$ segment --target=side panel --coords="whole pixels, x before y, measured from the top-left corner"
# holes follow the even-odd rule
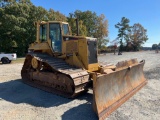
[[[78,52],[78,41],[74,40],[70,41],[66,41],[66,54],[72,54],[74,51],[75,53]]]
[[[98,63],[97,56],[97,43],[96,45],[97,42],[92,40],[88,40],[87,42],[88,46],[88,52],[89,50],[88,55],[88,62],[89,64]]]
[[[87,41],[86,39],[82,39],[84,40],[79,40],[78,45],[79,43],[78,48],[79,53],[78,51],[79,57],[78,55],[79,58],[82,62],[87,70],[88,70],[88,63],[89,65],[88,60],[88,54]]]
[[[72,44],[72,42],[76,42],[76,44],[78,44],[79,39],[80,40],[84,40],[85,38],[84,37],[74,36],[63,36],[62,39],[63,37],[62,44],[62,54],[67,54],[65,53],[70,54],[72,54],[74,52],[78,52],[78,50],[77,49],[79,49],[74,47],[78,45],[75,45],[74,43]],[[77,50],[75,51],[73,51],[75,49]],[[71,43],[72,45],[72,46],[70,46]],[[73,45],[74,48],[74,49],[72,47]]]
[[[79,65],[79,63],[73,61],[76,61],[75,58],[76,57],[78,60],[82,65],[81,67],[84,67],[86,70],[88,67],[88,54],[87,43],[86,38],[82,37],[68,37],[66,36],[62,38],[64,39],[63,42],[63,54],[64,52],[67,56],[66,62],[70,64],[70,65],[74,65],[80,67]],[[75,56],[73,55],[77,55]]]

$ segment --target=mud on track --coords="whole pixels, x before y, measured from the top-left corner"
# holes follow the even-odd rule
[[[0,64],[0,120],[62,120],[83,120],[81,119],[88,120],[96,120],[98,119],[92,109],[92,91],[75,99],[69,99],[65,98],[45,92],[35,88],[29,86],[22,83],[20,73],[23,63],[14,63],[5,65]],[[114,55],[110,53],[105,55],[99,55],[99,61],[115,64],[119,61],[134,58],[138,58],[138,60],[145,59],[146,63],[144,69],[145,76],[148,80],[148,84],[143,88],[128,101],[124,104],[107,118],[107,120],[129,120],[127,119],[136,120],[144,119],[147,120],[158,120],[160,117],[160,75],[160,53],[157,54],[153,51],[146,52],[133,52],[123,53],[123,55]]]

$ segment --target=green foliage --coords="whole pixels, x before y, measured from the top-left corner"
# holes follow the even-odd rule
[[[71,13],[74,18],[78,18],[78,19],[83,21],[83,23],[86,27],[87,31],[87,36],[92,36],[93,37],[94,30],[96,29],[96,22],[95,22],[98,18],[98,17],[95,12],[87,11],[81,12],[83,11],[77,10],[73,13]]]
[[[20,55],[24,55],[25,51],[26,53],[26,48],[28,48],[29,43],[33,42],[33,41],[35,38],[35,29],[33,25],[33,22],[36,20],[32,18],[30,18],[32,13],[31,9],[32,11],[36,7],[30,4],[13,2],[9,5],[8,5],[1,9],[0,13],[2,13],[2,18],[1,16],[0,20],[2,23],[0,29],[1,33],[0,35],[1,41],[0,41],[3,46],[1,49],[6,52],[15,52],[11,49],[16,43],[17,47],[17,54]]]
[[[131,43],[135,51],[139,50],[140,49],[142,44],[144,44],[148,39],[147,32],[146,28],[145,30],[144,28],[141,24],[137,23],[136,23],[132,26],[131,30],[128,35]]]
[[[76,35],[77,28],[76,27],[76,20],[75,22],[76,18],[74,18],[72,12],[71,14],[70,12],[69,17],[67,17],[67,20],[71,27],[72,34],[75,35]],[[78,22],[79,26],[79,34],[82,36],[87,36],[87,29],[82,20],[79,20],[79,24]]]
[[[127,34],[130,30],[131,27],[129,25],[130,20],[128,18],[122,17],[121,22],[118,22],[115,26],[116,29],[117,27],[118,31],[118,39],[120,39],[120,52],[123,48],[124,44],[124,40],[128,41],[126,40],[128,40],[127,37],[128,39],[128,34]]]
[[[67,18],[62,14],[58,11],[54,11],[53,9],[50,9],[47,14],[47,16],[48,20],[53,21],[65,21],[63,22],[67,21]]]
[[[152,47],[153,50],[155,50],[159,47],[158,46],[157,44],[153,44]]]
[[[141,24],[137,23],[132,26],[129,25],[129,21],[130,23],[129,19],[128,19],[124,17],[123,16],[121,22],[117,23],[115,26],[118,30],[118,37],[120,40],[119,39],[120,43],[120,51],[129,51],[131,50],[136,51],[140,50],[142,44],[143,44],[148,40],[147,31]]]
[[[98,17],[96,22],[96,26],[93,34],[94,37],[99,39],[103,39],[103,38],[108,36],[108,22],[109,21],[105,20],[105,16],[102,14],[99,16]]]

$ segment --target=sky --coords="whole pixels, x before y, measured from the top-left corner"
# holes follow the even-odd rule
[[[130,25],[132,25],[136,23],[140,23],[146,30],[147,28],[147,34],[149,39],[147,41],[143,46],[146,47],[150,47],[154,44],[159,44],[160,42],[160,0],[31,0],[32,3],[36,6],[41,6],[46,9],[48,10],[51,8],[56,11],[58,11],[68,17],[69,13],[72,13],[77,10],[85,11],[89,10],[97,13],[97,15],[104,14],[107,20],[108,20],[109,28],[108,26],[109,32],[109,36],[110,41],[114,40],[117,36],[119,30],[115,28],[115,24],[116,24],[121,21],[121,18],[124,17],[128,18],[130,21]]]

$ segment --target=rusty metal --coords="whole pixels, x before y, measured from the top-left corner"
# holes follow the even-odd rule
[[[46,54],[39,53],[29,54],[26,57],[22,70],[21,69],[21,74],[23,82],[32,86],[39,88],[43,90],[57,94],[65,97],[72,98],[76,96],[81,93],[88,91],[89,90],[85,87],[88,82],[89,78],[89,75],[87,71],[83,70],[80,68],[75,67],[68,64],[63,60],[58,58],[53,57]]]
[[[93,95],[94,104],[94,109],[97,113],[100,120],[103,120],[110,114],[126,101],[140,89],[144,86],[147,82],[144,76],[143,69],[143,68],[145,61],[141,61],[139,64],[136,59],[132,59],[132,60],[120,62],[117,64],[117,68],[115,71],[108,73],[110,74],[105,74],[97,75],[94,81],[93,82],[93,90],[94,94]]]

